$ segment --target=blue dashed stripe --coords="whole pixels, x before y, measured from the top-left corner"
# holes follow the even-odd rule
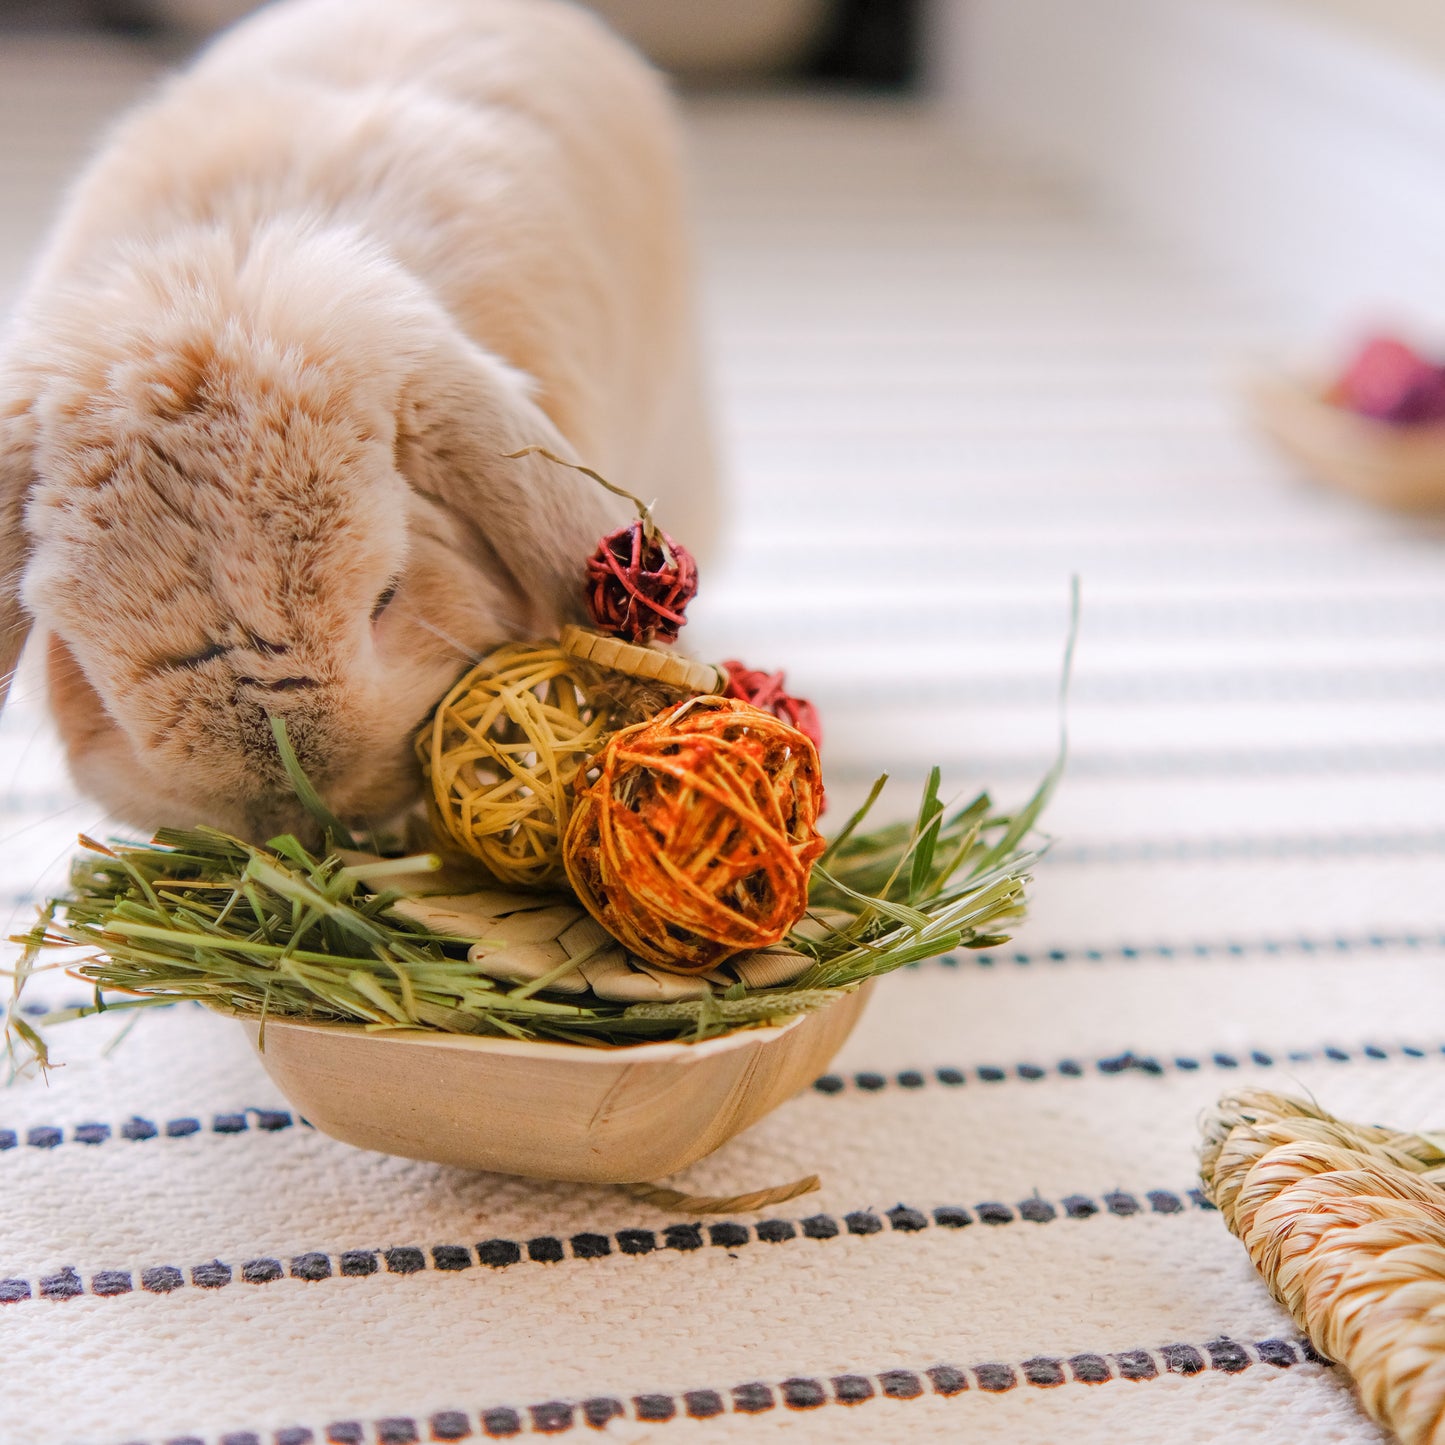
[[[1049,1064],[1026,1062],[1009,1065],[941,1066],[926,1070],[909,1069],[890,1074],[863,1070],[850,1075],[825,1074],[813,1082],[814,1091],[832,1097],[848,1092],[875,1094],[895,1088],[911,1091],[938,1086],[955,1089],[973,1082],[993,1085],[1014,1081],[1035,1082],[1051,1078],[1080,1079],[1088,1077],[1163,1076],[1173,1073],[1192,1073],[1208,1067],[1229,1071],[1258,1068],[1263,1069],[1324,1062],[1335,1064],[1405,1060],[1415,1061],[1445,1057],[1445,1044],[1384,1046],[1373,1042],[1348,1049],[1331,1045],[1309,1049],[1221,1051],[1175,1056],[1140,1053],[1131,1050],[1090,1060],[1065,1059]]]
[[[941,1066],[925,1069],[909,1068],[892,1074],[863,1070],[850,1075],[825,1074],[813,1082],[814,1091],[832,1097],[850,1091],[873,1094],[896,1088],[912,1092],[933,1087],[959,1088],[972,1082],[989,1085],[1063,1078],[1143,1076],[1155,1077],[1212,1068],[1229,1071],[1250,1068],[1272,1068],[1324,1062],[1337,1064],[1445,1058],[1445,1044],[1387,1046],[1370,1042],[1349,1049],[1332,1045],[1309,1049],[1226,1051],[1174,1056],[1127,1051],[1090,1060],[1065,1059],[1046,1064],[1030,1060],[1009,1065]],[[66,1129],[53,1125],[34,1125],[22,1130],[0,1127],[0,1155],[28,1148],[43,1152],[74,1143],[93,1147],[116,1141],[138,1143],[160,1138],[184,1139],[201,1133],[224,1138],[257,1133],[271,1136],[296,1126],[309,1128],[307,1121],[285,1110],[256,1108],[215,1114],[208,1119],[185,1115],[161,1122],[135,1115],[116,1125],[100,1121],[83,1122]]]
[[[1445,667],[1418,664],[1405,666],[1265,667],[1227,671],[1186,668],[1080,672],[1073,682],[1069,699],[1074,706],[1099,707],[1186,702],[1207,706],[1270,702],[1389,701],[1425,702],[1445,698]],[[863,706],[883,694],[891,701],[940,710],[966,701],[969,708],[1048,706],[1056,701],[1058,682],[1051,673],[993,673],[978,671],[960,675],[922,670],[904,678],[889,678],[885,695],[882,684],[850,678],[846,691],[826,684],[813,689],[820,704]]]
[[[1182,749],[1079,750],[1069,757],[1069,776],[1075,780],[1310,778],[1324,776],[1435,774],[1445,771],[1445,747],[1433,743],[1290,748]],[[961,753],[949,756],[946,751],[937,761],[949,772],[967,776],[1033,781],[1047,768],[1047,755]],[[829,778],[835,782],[872,782],[878,769],[870,759],[829,760]],[[900,783],[922,782],[926,771],[909,769],[891,775]]]
[[[91,1273],[88,1287],[77,1266],[67,1266],[49,1275],[0,1279],[0,1304],[37,1300],[64,1301],[87,1293],[107,1299],[137,1291],[164,1296],[187,1287],[214,1290],[237,1284],[262,1285],[288,1279],[314,1283],[335,1278],[362,1278],[384,1274],[456,1273],[476,1267],[498,1270],[525,1263],[552,1264],[613,1256],[639,1257],[661,1252],[729,1251],[753,1244],[770,1244],[959,1230],[976,1225],[1042,1224],[1107,1216],[1123,1219],[1146,1216],[1177,1216],[1215,1208],[1198,1188],[1177,1191],[1154,1189],[1140,1195],[1119,1191],[1096,1196],[1074,1193],[1052,1201],[1036,1195],[1023,1200],[940,1205],[928,1210],[900,1203],[890,1208],[862,1208],[839,1215],[820,1213],[801,1218],[768,1218],[749,1223],[733,1220],[675,1223],[658,1229],[628,1228],[611,1233],[584,1231],[568,1237],[543,1235],[524,1240],[493,1238],[475,1244],[445,1243],[427,1247],[353,1248],[334,1255],[314,1250],[286,1258],[262,1257],[235,1263],[214,1259],[184,1268],[170,1263],[131,1270],[108,1268]]]
[[[1054,965],[1149,961],[1179,961],[1253,957],[1316,957],[1400,951],[1421,952],[1445,950],[1445,929],[1415,933],[1306,936],[1274,939],[1224,940],[1171,943],[1121,944],[1104,947],[1082,947],[1011,951],[998,949],[952,952],[920,964],[908,965],[913,969],[940,966],[953,969],[972,964],[980,967]]]
[[[1430,856],[1445,852],[1445,830],[1404,830],[1390,833],[1358,833],[1142,839],[1122,839],[1114,841],[1055,846],[1041,861],[1041,865],[1089,866],[1163,862],[1184,864],[1256,859],[1273,861]]]
[[[117,1125],[104,1122],[83,1122],[70,1127],[69,1132],[55,1125],[35,1125],[22,1130],[0,1127],[0,1154],[25,1147],[45,1151],[69,1143],[95,1146],[117,1140],[136,1143],[158,1138],[181,1139],[204,1133],[220,1136],[235,1136],[255,1130],[272,1135],[297,1125],[311,1127],[287,1110],[254,1107],[235,1112],[218,1113],[205,1120],[197,1116],[184,1116],[158,1121],[135,1115]]]
[[[164,1445],[416,1445],[423,1440],[447,1442],[477,1438],[508,1439],[525,1434],[556,1435],[577,1430],[606,1431],[614,1420],[653,1425],[686,1420],[701,1421],[728,1415],[758,1416],[777,1411],[806,1413],[829,1407],[855,1408],[878,1402],[908,1402],[931,1397],[952,1398],[966,1393],[1003,1394],[1019,1389],[1052,1389],[1064,1386],[1098,1387],[1118,1380],[1138,1384],[1175,1377],[1192,1378],[1215,1372],[1232,1378],[1253,1369],[1286,1370],[1302,1365],[1328,1366],[1305,1339],[1242,1341],[1225,1335],[1196,1344],[1176,1342],[1150,1349],[1079,1353],[1068,1356],[1035,1355],[1022,1360],[981,1362],[966,1367],[944,1363],[874,1372],[755,1380],[727,1387],[551,1400],[528,1406],[499,1405],[479,1410],[444,1408],[425,1416],[392,1415],[372,1420],[338,1420],[319,1427],[295,1426],[272,1430],[229,1430],[218,1436],[167,1441]]]

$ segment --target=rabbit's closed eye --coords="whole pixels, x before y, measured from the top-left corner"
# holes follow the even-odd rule
[[[168,659],[159,666],[178,670],[191,669],[200,667],[226,655],[230,649],[222,644],[214,643],[208,645],[199,651],[182,657]]]
[[[387,584],[378,595],[371,609],[371,620],[376,623],[395,598],[398,590],[399,584],[393,581]]]

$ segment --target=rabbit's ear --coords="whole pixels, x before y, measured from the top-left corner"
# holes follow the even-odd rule
[[[572,461],[575,451],[529,394],[528,380],[474,344],[452,335],[427,359],[405,390],[398,409],[396,451],[398,469],[416,490],[436,499],[476,530],[510,576],[528,611],[526,624],[539,636],[555,630],[559,622],[580,619],[584,564],[602,535],[626,521],[631,509],[592,479],[535,453],[515,458],[507,455],[537,445]]]
[[[24,510],[34,475],[31,430],[26,412],[8,413],[0,399],[0,706],[2,710],[30,628],[30,619],[20,600],[20,588],[29,548],[24,525]]]

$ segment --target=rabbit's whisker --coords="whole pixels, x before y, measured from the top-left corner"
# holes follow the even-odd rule
[[[81,664],[67,650],[66,655],[58,662],[53,654],[45,659],[44,665],[34,678],[31,686],[20,692],[13,691],[13,684],[24,674],[25,670],[18,662],[6,675],[0,676],[0,693],[6,694],[11,704],[18,703],[25,704],[46,698],[51,681],[85,677]]]
[[[420,614],[411,610],[407,615],[423,629],[431,633],[473,663],[481,662],[484,655],[465,645]]]

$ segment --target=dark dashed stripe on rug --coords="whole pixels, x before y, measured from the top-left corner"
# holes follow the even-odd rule
[[[1111,866],[1136,863],[1178,863],[1189,864],[1241,860],[1291,861],[1365,857],[1372,858],[1431,856],[1445,851],[1445,830],[1400,830],[1396,832],[1217,836],[1117,840],[1052,847],[1041,861],[1056,866]]]
[[[1124,1219],[1148,1216],[1179,1216],[1215,1208],[1199,1189],[1176,1191],[1157,1189],[1138,1195],[1117,1190],[1100,1196],[1071,1194],[1053,1201],[1037,1196],[1014,1203],[990,1201],[968,1205],[941,1205],[927,1211],[901,1203],[888,1210],[860,1209],[839,1216],[821,1213],[798,1219],[768,1218],[754,1222],[676,1223],[659,1229],[627,1228],[610,1233],[586,1231],[567,1236],[542,1235],[523,1240],[492,1238],[479,1243],[351,1249],[335,1255],[313,1250],[287,1258],[260,1257],[236,1265],[216,1259],[186,1268],[160,1264],[135,1271],[111,1268],[91,1273],[88,1284],[79,1269],[71,1265],[35,1278],[0,1278],[0,1305],[36,1300],[63,1301],[87,1294],[108,1299],[139,1291],[164,1296],[189,1286],[209,1291],[237,1284],[264,1285],[288,1278],[313,1283],[331,1279],[462,1271],[479,1266],[495,1270],[525,1263],[546,1264],[620,1256],[639,1257],[661,1252],[731,1251],[748,1245],[837,1240],[841,1238],[961,1230],[975,1225],[1042,1224],[1107,1216]]]
[[[1171,1056],[1127,1051],[1092,1059],[1065,1059],[1049,1065],[1025,1062],[1008,1065],[942,1066],[926,1069],[909,1069],[890,1074],[861,1070],[850,1075],[827,1074],[814,1081],[813,1090],[830,1097],[854,1090],[873,1095],[893,1088],[914,1091],[937,1086],[955,1089],[974,1081],[984,1084],[999,1084],[1015,1080],[1034,1082],[1050,1078],[1081,1079],[1088,1077],[1161,1076],[1178,1073],[1194,1073],[1206,1068],[1231,1071],[1247,1068],[1266,1069],[1316,1063],[1340,1064],[1423,1060],[1445,1056],[1445,1044],[1385,1046],[1370,1042],[1350,1049],[1329,1045],[1306,1049],[1227,1051]]]
[[[915,969],[937,966],[956,968],[965,963],[980,966],[1085,963],[1198,960],[1268,956],[1298,957],[1347,956],[1351,954],[1445,949],[1445,929],[1420,932],[1323,935],[1239,940],[1209,940],[1144,944],[1120,944],[1104,947],[1074,947],[1005,952],[997,949],[951,953],[907,967]]]
[[[1257,957],[1346,957],[1354,954],[1445,950],[1445,927],[1392,933],[1302,935],[1236,939],[1191,939],[1092,946],[1081,945],[1023,950],[986,949],[978,951],[960,950],[907,965],[909,972],[938,967],[956,969],[965,964],[988,968],[1004,965],[1024,966],[1149,961],[1178,961]],[[19,1010],[29,1017],[39,1018],[50,1012],[88,1006],[90,998],[71,998],[60,1001],[27,1000]]]
[[[190,1114],[163,1120],[157,1120],[135,1115],[117,1125],[105,1122],[83,1122],[66,1129],[58,1125],[38,1124],[19,1129],[0,1128],[0,1153],[26,1148],[48,1151],[67,1143],[95,1146],[117,1140],[139,1143],[159,1138],[180,1139],[206,1134],[224,1137],[233,1137],[248,1133],[253,1127],[265,1134],[275,1134],[297,1125],[309,1128],[308,1122],[283,1109],[249,1107],[238,1111],[212,1114],[207,1120]]]
[[[1171,669],[1083,673],[1074,677],[1069,702],[1075,708],[1192,703],[1206,707],[1274,703],[1361,701],[1433,702],[1445,697],[1445,669],[1435,666],[1290,668],[1280,667],[1228,671]],[[875,710],[879,703],[942,710],[953,706],[1019,708],[1055,706],[1058,698],[1058,676],[1049,670],[1034,674],[973,672],[952,676],[921,671],[906,677],[893,676],[868,684],[853,676],[843,688],[835,676],[820,678],[809,693],[830,716]]]
[[[1436,637],[1445,626],[1445,600],[1437,586],[1400,594],[1391,589],[1355,588],[1344,594],[1336,586],[1334,591],[1307,592],[1283,598],[1222,588],[1206,604],[1155,593],[1144,606],[1095,598],[1088,603],[1087,624],[1091,639],[1273,637]],[[898,638],[899,614],[871,597],[852,606],[843,601],[778,617],[775,604],[764,615],[769,640],[780,649],[793,639],[832,644],[845,637],[856,647],[866,640],[892,646]],[[980,637],[1036,635],[1054,639],[1063,634],[1067,619],[1065,606],[1023,597],[1005,607],[969,606],[970,628]],[[950,610],[909,609],[910,636],[916,641],[937,639],[940,644],[957,643],[957,612]],[[751,619],[740,607],[733,614],[732,631],[745,632]]]
[[[551,1400],[524,1407],[502,1405],[479,1409],[442,1409],[425,1416],[391,1416],[370,1421],[339,1420],[315,1429],[302,1426],[263,1431],[234,1430],[212,1437],[183,1436],[151,1441],[127,1441],[125,1445],[418,1445],[422,1442],[512,1438],[524,1434],[556,1435],[581,1428],[604,1431],[616,1420],[650,1424],[709,1419],[727,1415],[758,1416],[777,1410],[803,1413],[831,1406],[856,1407],[879,1401],[909,1402],[931,1397],[951,1398],[971,1392],[995,1396],[1021,1389],[1051,1389],[1069,1385],[1096,1387],[1113,1382],[1140,1384],[1172,1377],[1237,1376],[1260,1366],[1283,1371],[1300,1365],[1327,1366],[1306,1340],[1271,1339],[1245,1342],[1222,1336],[1198,1344],[1174,1343],[1155,1348],[1058,1356],[1038,1355],[1019,1361],[987,1361],[968,1366],[936,1364],[921,1368],[748,1382],[723,1388]]]
[[[1024,1061],[1005,1065],[940,1066],[886,1073],[863,1070],[848,1075],[826,1074],[813,1081],[812,1090],[829,1097],[852,1092],[875,1094],[888,1090],[916,1091],[931,1087],[960,1088],[970,1083],[999,1084],[1011,1081],[1036,1082],[1050,1078],[1074,1080],[1090,1077],[1161,1076],[1211,1069],[1228,1071],[1319,1063],[1336,1064],[1417,1061],[1445,1057],[1445,1043],[1424,1045],[1367,1043],[1349,1049],[1328,1044],[1309,1049],[1218,1051],[1173,1056],[1130,1050],[1091,1059],[1068,1058],[1047,1064]],[[115,1141],[142,1143],[158,1138],[181,1139],[203,1134],[233,1138],[255,1131],[273,1136],[294,1126],[310,1129],[308,1121],[283,1109],[250,1108],[209,1117],[181,1116],[161,1122],[136,1115],[116,1125],[105,1122],[85,1122],[68,1127],[40,1123],[23,1128],[0,1128],[0,1155],[23,1149],[49,1151],[68,1144],[95,1146]]]
[[[1070,754],[1069,775],[1072,780],[1243,778],[1436,773],[1445,771],[1445,747],[1432,743],[1342,745],[1335,747],[1204,749],[1081,750]],[[1046,755],[951,753],[941,739],[937,757],[945,772],[992,779],[1038,779],[1051,761]],[[860,757],[829,760],[829,782],[871,783],[878,770],[872,762]],[[921,784],[928,774],[925,768],[900,768],[889,773],[896,786]]]
[[[909,971],[939,967],[954,969],[967,965],[989,968],[1004,965],[1017,966],[1196,960],[1255,957],[1345,957],[1353,954],[1445,950],[1445,928],[1393,933],[1299,935],[1240,939],[1201,939],[1005,951],[997,948],[976,951],[960,950],[907,965]],[[71,998],[58,1001],[28,1000],[19,1009],[27,1017],[40,1018],[50,1012],[88,1006],[90,998]]]

